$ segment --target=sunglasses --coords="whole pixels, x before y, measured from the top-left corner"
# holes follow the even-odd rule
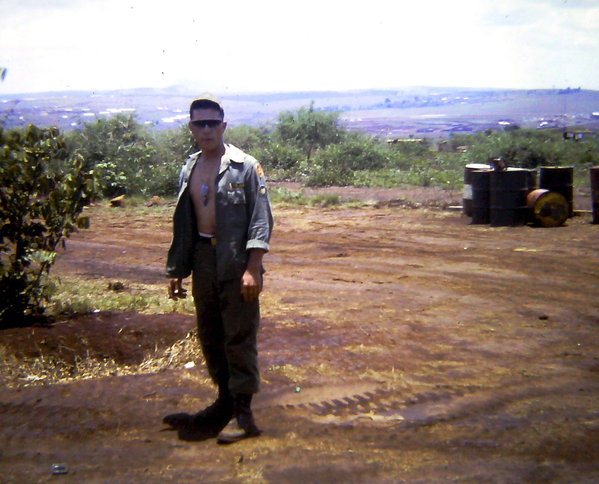
[[[221,125],[223,121],[221,120],[210,119],[208,120],[197,120],[191,121],[191,124],[195,127],[199,128],[203,128],[208,127],[213,128],[217,127]]]

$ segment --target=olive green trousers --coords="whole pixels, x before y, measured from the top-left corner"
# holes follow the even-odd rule
[[[199,340],[210,377],[222,389],[228,388],[232,394],[253,394],[259,390],[260,379],[258,365],[257,337],[260,321],[260,308],[258,299],[245,303],[241,293],[241,278],[227,281],[218,281],[216,266],[216,251],[214,246],[199,242],[195,247],[192,280],[192,293],[196,310]]]

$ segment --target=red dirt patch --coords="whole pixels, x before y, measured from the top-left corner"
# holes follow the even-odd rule
[[[599,482],[599,379],[599,298],[599,226],[590,225],[588,217],[577,217],[558,229],[473,227],[460,213],[392,207],[381,205],[354,209],[278,208],[271,253],[267,257],[266,289],[262,298],[263,322],[259,338],[263,384],[255,399],[255,414],[264,435],[229,447],[217,446],[209,435],[166,431],[160,420],[167,413],[198,410],[215,396],[201,362],[193,369],[178,367],[156,373],[105,377],[57,384],[4,388],[0,397],[0,465],[4,482],[87,482],[121,484],[134,482],[335,483],[459,482],[578,483]],[[92,229],[75,235],[58,261],[54,274],[164,285],[163,268],[170,237],[170,212],[158,209],[145,213],[96,207],[92,211]],[[70,351],[136,363],[144,352],[167,346],[193,329],[193,315],[141,315],[113,312],[79,318],[48,328],[2,331],[0,344],[22,359],[53,351],[66,358]],[[67,463],[69,474],[52,476],[52,463]],[[387,193],[388,200],[401,200],[403,192]]]
[[[104,311],[85,316],[75,317],[49,325],[26,328],[13,328],[2,331],[2,344],[8,353],[20,360],[49,355],[57,356],[67,364],[74,364],[77,359],[112,360],[120,365],[139,365],[145,357],[154,352],[166,349],[182,339],[196,328],[195,319],[191,316],[178,314],[164,315],[146,315],[130,312],[116,312]]]

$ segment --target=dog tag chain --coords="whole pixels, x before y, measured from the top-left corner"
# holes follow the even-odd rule
[[[206,206],[208,205],[208,199],[209,187],[206,185],[202,185],[201,188],[201,194],[204,198],[203,199],[203,205]]]

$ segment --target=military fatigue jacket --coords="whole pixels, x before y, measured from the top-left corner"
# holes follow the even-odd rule
[[[248,250],[256,248],[268,251],[270,238],[274,223],[263,172],[258,162],[253,158],[232,145],[226,145],[226,151],[221,161],[220,169],[216,179],[216,235],[217,272],[219,280],[228,280],[242,276],[246,269],[248,260]],[[173,218],[173,237],[167,260],[167,276],[173,278],[186,278],[192,273],[194,246],[199,237],[194,209],[188,185],[192,172],[202,152],[197,152],[190,156],[180,174],[178,199]]]

